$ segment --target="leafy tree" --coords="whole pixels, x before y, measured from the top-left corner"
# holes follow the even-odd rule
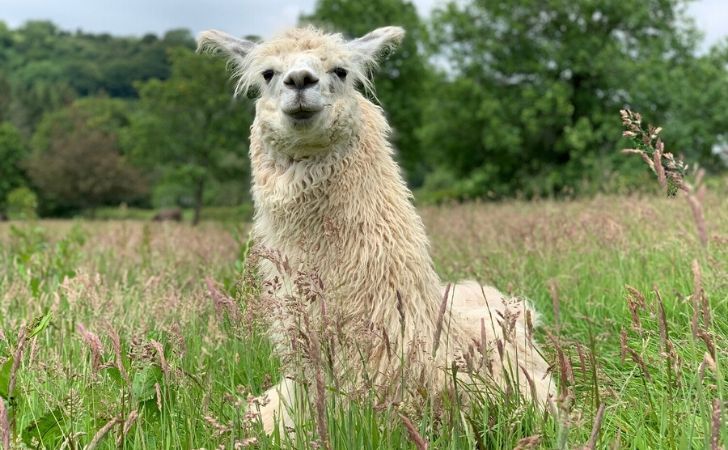
[[[429,98],[425,87],[432,72],[421,47],[426,38],[425,27],[418,16],[414,4],[407,0],[318,0],[313,14],[301,19],[344,33],[350,38],[361,36],[378,27],[390,25],[400,25],[407,31],[407,35],[400,48],[385,60],[375,75],[376,96],[387,114],[394,131],[394,143],[399,153],[399,159],[408,175],[410,182],[415,185],[421,184],[426,168],[424,163],[421,145],[416,132],[421,123],[423,103]]]
[[[238,179],[245,182],[248,174],[247,149],[247,134],[252,121],[252,107],[246,100],[235,100],[231,98],[232,88],[223,60],[211,56],[195,54],[189,50],[179,48],[171,51],[172,71],[168,80],[151,80],[137,85],[140,96],[139,111],[133,115],[131,125],[124,137],[125,144],[139,163],[154,170],[156,181],[173,181],[176,186],[188,193],[195,210],[194,223],[198,223],[207,188],[211,185],[227,179]]]
[[[21,163],[28,153],[28,151],[19,132],[14,126],[7,122],[0,123],[0,212],[5,208],[5,200],[8,193],[26,183],[26,179],[22,168]]]
[[[516,190],[539,194],[563,191],[585,179],[600,185],[622,162],[611,157],[616,154],[615,137],[621,132],[615,112],[626,105],[650,114],[652,121],[674,125],[669,138],[678,143],[689,158],[715,165],[711,153],[728,111],[728,82],[725,52],[696,57],[698,37],[694,27],[680,15],[686,0],[597,0],[503,1],[474,0],[467,2],[453,2],[432,14],[439,59],[446,60],[448,81],[431,94],[436,97],[426,106],[420,135],[434,165],[447,173],[465,197],[482,195],[490,191],[493,196],[511,195]],[[690,106],[694,98],[715,116],[708,118]]]
[[[67,108],[45,116],[33,138],[34,153],[27,162],[28,172],[33,184],[41,193],[46,212],[65,213],[107,205],[116,205],[123,202],[132,203],[145,196],[147,189],[146,182],[139,172],[127,162],[119,147],[118,130],[127,123],[125,104],[121,100],[89,98],[77,101]]]

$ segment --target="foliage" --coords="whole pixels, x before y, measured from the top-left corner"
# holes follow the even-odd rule
[[[582,180],[601,186],[613,172],[635,173],[635,163],[619,159],[613,137],[619,132],[619,122],[613,119],[614,112],[628,105],[647,112],[672,131],[665,138],[677,143],[688,159],[697,160],[716,170],[719,166],[711,152],[723,132],[726,110],[728,103],[728,78],[725,71],[728,54],[718,50],[698,57],[695,27],[680,14],[685,1],[550,1],[547,8],[539,1],[493,2],[475,0],[451,3],[434,12],[432,19],[438,58],[447,61],[442,88],[432,91],[433,101],[427,103],[420,133],[423,144],[440,170],[450,170],[455,180],[462,180],[460,197],[479,197],[490,192],[498,198],[520,191],[530,196],[557,193],[578,187]]]
[[[10,192],[26,183],[25,175],[20,163],[27,155],[28,151],[18,130],[11,124],[3,121],[0,125],[0,213],[6,206],[5,200]]]
[[[152,78],[163,79],[169,75],[169,64],[166,57],[167,49],[179,46],[194,47],[194,41],[187,30],[171,30],[161,38],[151,34],[140,38],[113,37],[107,34],[91,34],[80,31],[73,33],[61,30],[52,23],[45,21],[30,21],[15,30],[8,29],[4,24],[0,24],[0,60],[9,90],[8,103],[0,113],[28,134],[32,132],[44,114],[68,104],[78,97],[97,95],[104,93],[113,97],[131,98],[136,96],[133,82]],[[4,84],[0,76],[0,88]]]
[[[246,134],[252,122],[252,108],[248,101],[231,99],[230,77],[222,60],[209,56],[197,55],[188,50],[178,49],[171,52],[172,70],[170,78],[166,80],[152,80],[137,85],[140,94],[139,109],[131,118],[131,124],[124,136],[124,142],[136,161],[154,171],[157,182],[181,188],[187,195],[182,206],[192,205],[196,211],[194,223],[199,222],[199,213],[205,199],[205,192],[209,185],[224,180],[240,180],[239,188],[244,192],[248,167]]]
[[[105,99],[83,99],[44,118],[33,138],[34,152],[27,164],[30,178],[43,196],[45,207],[56,213],[70,212],[81,209],[93,209],[99,206],[133,202],[143,196],[146,190],[146,182],[138,171],[127,163],[126,158],[121,153],[117,135],[119,128],[128,121],[125,104],[119,100]]]
[[[343,33],[349,38],[359,37],[378,27],[396,25],[404,27],[407,33],[405,40],[397,50],[387,57],[373,76],[377,102],[383,107],[394,130],[393,141],[398,151],[398,159],[404,168],[410,182],[416,186],[420,185],[428,168],[425,164],[423,149],[416,132],[422,122],[421,111],[428,98],[427,85],[432,72],[421,44],[426,41],[427,35],[425,26],[418,15],[414,4],[408,0],[378,0],[368,1],[346,0],[318,0],[313,14],[305,16],[301,19]]]
[[[6,206],[8,217],[15,220],[25,220],[37,218],[38,201],[37,196],[33,191],[26,187],[19,187],[9,192],[6,198]]]
[[[665,127],[664,138],[673,144],[672,153],[706,169],[706,184],[725,173],[727,159],[716,152],[728,146],[728,45],[724,42],[701,54],[699,33],[685,15],[686,0],[605,0],[553,1],[517,0],[502,2],[471,0],[443,2],[426,18],[419,16],[411,0],[317,0],[314,11],[300,18],[354,38],[382,25],[401,25],[408,31],[401,48],[386,58],[374,76],[375,96],[390,120],[398,159],[420,202],[517,197],[591,195],[602,192],[619,193],[642,191],[646,175],[636,160],[621,158],[617,151],[624,144],[613,140],[620,127],[613,113],[624,108],[638,109]],[[103,100],[86,111],[109,125],[107,138],[124,158],[134,163],[150,184],[135,196],[137,205],[167,207],[234,206],[248,202],[247,134],[253,115],[248,99],[232,100],[223,61],[203,55],[193,55],[194,40],[188,30],[174,29],[160,36],[124,37],[62,30],[48,21],[31,21],[14,29],[0,22],[0,204],[10,190],[29,183],[26,176],[27,148],[49,150],[49,125],[79,100],[97,97],[125,101],[122,113]],[[59,203],[38,188],[41,214],[61,214],[100,201]]]

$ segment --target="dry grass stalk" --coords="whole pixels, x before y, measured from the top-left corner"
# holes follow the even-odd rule
[[[716,358],[716,348],[712,337],[709,333],[702,329],[698,329],[698,336],[705,344],[707,348],[709,353],[714,361]]]
[[[560,312],[560,301],[557,281],[551,278],[548,283],[549,294],[551,298],[554,315],[555,326],[558,331],[561,327]]]
[[[441,334],[443,326],[444,318],[447,306],[451,285],[452,284],[448,283],[445,290],[438,313],[434,338],[433,343],[433,351],[432,349],[433,358],[436,356],[440,341]]]
[[[584,447],[584,450],[594,450],[598,439],[606,408],[603,402],[599,407],[593,423],[591,434],[589,439],[587,443]]]
[[[391,342],[389,338],[389,336],[385,328],[382,328],[382,337],[384,342],[385,348],[387,354],[387,358],[390,359],[392,358]]]
[[[304,324],[309,337],[308,348],[307,346],[308,354],[312,362],[315,373],[316,397],[315,403],[316,411],[316,424],[320,439],[323,443],[324,449],[331,449],[328,434],[326,407],[325,387],[323,371],[323,363],[321,355],[321,346],[318,334],[311,326],[309,318],[307,314],[303,314]]]
[[[481,336],[480,340],[481,366],[485,365],[488,371],[491,376],[493,375],[493,368],[488,349],[488,345],[487,334],[485,326],[485,319],[481,317],[480,324],[480,328]]]
[[[405,328],[405,317],[404,306],[402,296],[400,291],[396,289],[396,308],[398,312],[400,320],[400,326],[402,338],[404,338]]]
[[[628,308],[630,311],[633,329],[642,332],[642,327],[639,313],[646,307],[646,303],[644,295],[638,290],[632,286],[626,285],[626,288],[628,292],[627,301]]]
[[[723,448],[720,444],[721,415],[721,400],[717,398],[713,400],[712,404],[711,445],[711,450],[723,450]]]
[[[23,354],[25,344],[27,340],[26,328],[25,326],[21,326],[18,336],[18,340],[16,350],[13,357],[14,358],[9,377],[8,390],[7,390],[9,398],[12,398],[17,378],[17,374]]]
[[[118,334],[114,328],[110,324],[107,327],[107,333],[112,342],[113,347],[115,355],[115,364],[120,373],[124,379],[128,384],[129,378],[127,373],[124,367],[123,363],[120,338]]]
[[[95,375],[98,371],[101,365],[101,361],[103,352],[103,348],[99,337],[94,333],[87,330],[82,323],[77,323],[77,330],[85,344],[86,344],[90,351],[92,356],[92,373]]]
[[[124,422],[122,434],[117,441],[117,446],[119,445],[119,441],[128,434],[131,428],[139,417],[139,410],[132,410],[129,414]]]
[[[161,388],[159,383],[155,383],[155,389],[157,404],[159,411],[163,410],[162,409],[162,397]]]
[[[612,443],[611,442],[610,449],[613,450],[619,450],[622,448],[621,443],[621,430],[619,429],[618,428],[616,437]]]
[[[520,365],[520,367],[526,378],[527,382],[528,382],[531,395],[531,398],[534,399],[538,398],[536,389],[535,384],[533,379],[526,368],[522,365]]]
[[[573,386],[575,383],[575,379],[572,366],[569,358],[565,354],[562,346],[558,339],[555,338],[552,334],[547,332],[547,336],[551,341],[557,353],[557,357],[559,368],[561,385],[562,389],[562,394],[568,390],[569,386]]]
[[[403,423],[408,433],[410,439],[418,450],[428,450],[428,444],[421,435],[410,419],[399,412],[399,416]]]
[[[517,443],[513,450],[531,450],[539,447],[541,440],[541,435],[533,435],[520,439]]]
[[[230,432],[232,429],[232,423],[224,424],[220,422],[215,418],[211,416],[207,415],[208,416],[204,416],[205,421],[214,429],[213,435],[218,437]]]
[[[114,417],[96,432],[91,441],[85,448],[85,450],[91,450],[95,449],[106,436],[112,429],[116,425],[120,422],[120,417]]]
[[[695,291],[694,295],[697,295],[697,299],[693,300],[698,302],[702,310],[703,326],[707,329],[711,328],[712,324],[712,317],[710,305],[706,294],[702,284],[702,274],[700,266],[697,260],[693,260],[694,287]]]
[[[577,352],[579,359],[579,363],[582,373],[582,374],[585,378],[587,374],[587,359],[584,351],[584,347],[581,344],[577,343],[576,346]]]
[[[220,319],[225,312],[231,320],[236,321],[240,316],[240,312],[234,299],[233,299],[221,291],[216,285],[215,281],[208,276],[205,280],[209,293],[214,305],[216,313]]]
[[[667,354],[670,358],[674,350],[672,344],[669,340],[669,330],[666,317],[664,306],[659,290],[655,286],[654,291],[657,299],[658,311],[658,324],[661,344],[666,354]]]
[[[703,302],[704,293],[702,283],[702,275],[700,266],[698,261],[695,258],[692,262],[693,281],[694,289],[691,298],[693,306],[693,314],[691,320],[691,330],[694,338],[698,339],[698,332],[700,312]]]
[[[161,343],[155,340],[151,340],[150,343],[155,350],[158,356],[160,366],[165,376],[169,376],[170,369],[165,357],[163,347]]]
[[[627,353],[630,355],[634,362],[638,364],[642,371],[646,379],[651,382],[652,380],[648,370],[647,365],[642,357],[634,350],[628,346],[626,348]]]
[[[676,160],[672,153],[664,152],[664,144],[659,136],[663,128],[650,126],[645,130],[642,125],[640,114],[627,110],[620,110],[620,114],[624,128],[623,136],[632,139],[635,148],[624,149],[623,153],[639,154],[648,166],[656,175],[661,188],[670,196],[675,195],[679,189],[685,193],[696,226],[698,237],[704,248],[708,246],[708,232],[703,210],[702,203],[706,190],[703,184],[704,171],[701,169],[696,172],[694,185],[687,182],[686,177],[689,168],[682,160]]]
[[[6,450],[10,449],[11,430],[8,412],[5,405],[5,400],[0,396],[0,442],[2,442],[2,448]]]

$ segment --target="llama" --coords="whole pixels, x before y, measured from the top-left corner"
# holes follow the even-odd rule
[[[458,371],[460,378],[474,382],[476,378],[506,389],[512,384],[542,406],[554,392],[548,366],[530,339],[531,323],[536,314],[525,302],[508,299],[496,289],[471,281],[444,288],[433,266],[424,227],[393,155],[394,151],[388,140],[391,131],[381,108],[369,101],[357,88],[372,88],[368,77],[382,55],[402,42],[404,29],[392,26],[380,28],[349,42],[339,34],[329,34],[312,27],[293,29],[265,42],[255,43],[212,30],[199,35],[199,49],[224,52],[235,69],[236,94],[257,90],[256,115],[251,130],[252,195],[256,208],[252,233],[257,245],[285,254],[293,270],[314,267],[326,290],[327,309],[338,312],[344,336],[337,351],[346,356],[334,362],[333,372],[346,371],[347,386],[353,390],[364,384],[375,388],[383,400],[405,401],[413,397],[397,381],[403,371],[435,393],[444,391],[451,376],[447,372],[454,364],[469,370]],[[270,434],[276,423],[288,424],[287,407],[293,403],[298,382],[287,378],[266,393],[269,402],[260,408],[264,430]],[[281,276],[281,266],[263,258],[258,270],[268,279]],[[366,358],[357,358],[353,335],[367,333],[368,352]],[[286,313],[283,307],[283,319],[274,321],[271,334],[275,342],[283,341]],[[474,358],[487,363],[476,368],[482,376],[472,376]],[[320,315],[323,307],[310,305],[307,314]],[[402,349],[399,357],[391,355],[390,347]],[[360,366],[352,371],[351,364],[358,359]]]

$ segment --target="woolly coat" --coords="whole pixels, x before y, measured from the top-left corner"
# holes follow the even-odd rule
[[[423,224],[412,203],[412,196],[393,157],[393,150],[387,139],[390,129],[381,109],[357,93],[355,123],[339,123],[335,134],[340,137],[329,152],[295,161],[275,150],[277,143],[257,119],[252,128],[250,152],[253,178],[252,193],[256,208],[253,233],[257,244],[284,254],[296,270],[315,270],[323,282],[327,307],[344,317],[338,326],[350,334],[366,333],[371,352],[356,370],[350,368],[356,351],[352,342],[343,344],[343,357],[337,359],[335,370],[346,371],[352,388],[362,381],[362,375],[388,399],[403,399],[404,394],[396,381],[401,363],[426,389],[444,389],[448,370],[454,362],[464,369],[468,355],[490,360],[490,376],[500,387],[506,387],[505,371],[510,369],[523,393],[544,402],[552,389],[545,362],[527,336],[526,314],[533,314],[523,302],[511,302],[496,290],[469,281],[451,288],[447,311],[439,318],[444,289],[434,269]],[[275,264],[264,260],[259,264],[264,277],[270,279],[281,276]],[[520,375],[519,366],[530,373],[530,381]],[[281,344],[281,335],[274,329],[274,337]],[[311,307],[311,314],[317,314],[320,308]]]

